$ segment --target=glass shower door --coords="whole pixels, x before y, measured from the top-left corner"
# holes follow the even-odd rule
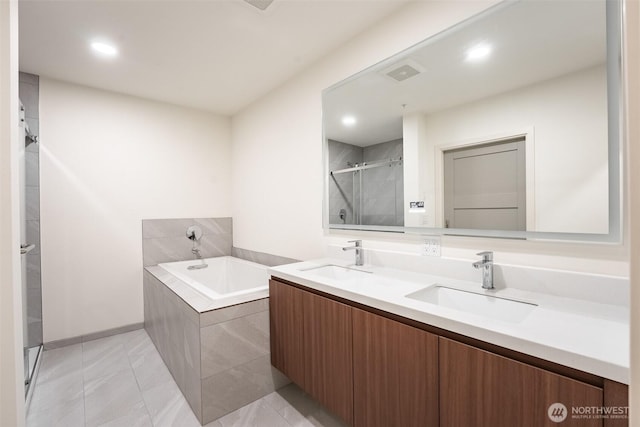
[[[42,345],[41,285],[39,271],[39,212],[39,157],[37,139],[29,132],[25,117],[24,107],[21,106],[20,148],[19,153],[20,218],[22,299],[23,317],[23,340],[25,392],[28,393],[31,384]]]

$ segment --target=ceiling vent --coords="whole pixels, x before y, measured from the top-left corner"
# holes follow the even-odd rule
[[[275,0],[243,0],[247,3],[253,6],[262,11],[266,10],[273,2]]]
[[[397,82],[401,82],[419,74],[425,70],[422,67],[414,61],[410,60],[406,60],[396,64],[386,69],[382,72],[385,76],[392,79]]]

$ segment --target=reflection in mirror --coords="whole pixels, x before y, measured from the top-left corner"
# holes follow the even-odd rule
[[[363,147],[333,140],[328,140],[329,163],[330,167],[329,196],[330,222],[336,224],[402,226],[404,221],[403,198],[402,138]]]
[[[607,12],[616,19],[617,2],[594,1],[520,1],[503,3],[369,69],[323,92],[323,119],[328,162],[328,223],[343,228],[347,224],[515,231],[524,232],[607,234],[619,211],[619,184],[617,126],[619,55],[606,49],[617,48],[617,28],[610,28],[607,40]],[[401,143],[402,153],[390,150],[381,157],[366,157],[366,150],[394,142]],[[364,163],[390,161],[402,157],[397,167],[359,170]],[[367,181],[365,172],[376,175]]]

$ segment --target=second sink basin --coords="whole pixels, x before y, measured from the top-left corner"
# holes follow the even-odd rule
[[[524,320],[537,306],[536,304],[490,295],[477,293],[448,287],[440,285],[434,285],[406,295],[407,298],[425,302],[443,307],[505,321],[518,323]]]

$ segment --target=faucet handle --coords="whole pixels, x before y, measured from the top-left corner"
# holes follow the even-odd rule
[[[346,242],[349,243],[355,243],[355,247],[360,247],[362,244],[362,240],[353,240]]]
[[[475,254],[483,257],[483,261],[492,261],[493,259],[493,252],[491,251],[485,251]]]

